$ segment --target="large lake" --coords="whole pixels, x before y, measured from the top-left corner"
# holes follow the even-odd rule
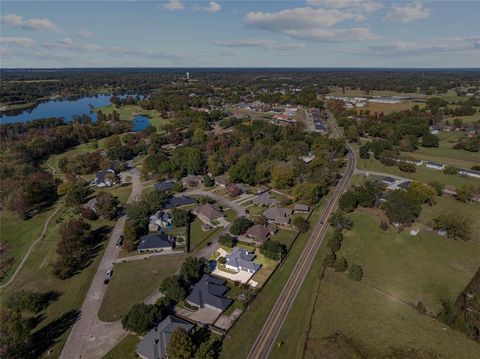
[[[12,115],[1,115],[0,120],[1,124],[22,122],[53,117],[63,118],[67,121],[72,121],[75,116],[83,115],[87,115],[91,117],[94,122],[97,118],[95,110],[92,113],[92,107],[96,108],[106,106],[111,104],[110,99],[112,95],[108,94],[101,95],[86,97],[70,100],[51,100],[40,103],[33,108],[24,110],[18,114]],[[150,125],[150,121],[148,117],[144,116],[135,116],[133,120],[134,127],[133,131],[140,131]]]

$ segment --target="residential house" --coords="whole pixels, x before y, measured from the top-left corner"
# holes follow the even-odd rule
[[[187,175],[181,179],[182,184],[187,187],[197,187],[203,184],[203,176],[199,175]]]
[[[428,168],[439,170],[443,170],[445,167],[445,165],[443,164],[432,162],[427,162],[426,165],[427,169]]]
[[[293,212],[292,209],[286,208],[270,208],[263,212],[263,214],[266,218],[268,222],[269,223],[273,223],[278,225],[282,225],[287,226],[290,222],[290,216]]]
[[[297,213],[308,213],[310,211],[310,207],[308,205],[302,204],[296,204],[294,207],[294,212]]]
[[[222,311],[226,309],[233,301],[224,295],[228,291],[228,287],[224,285],[226,281],[206,274],[192,287],[190,295],[186,297],[186,302],[192,306],[203,308],[207,308]]]
[[[218,176],[214,178],[215,184],[215,185],[226,188],[230,183],[226,176]]]
[[[241,249],[237,247],[233,249],[233,251],[225,256],[226,261],[225,266],[226,268],[237,272],[244,271],[251,273],[255,273],[261,266],[261,265],[253,261],[256,257],[254,253],[251,253],[244,249]]]
[[[382,182],[388,185],[389,187],[395,184],[396,180],[394,178],[390,177],[386,177],[381,180],[381,182]]]
[[[160,233],[158,234],[149,234],[141,237],[140,242],[137,248],[138,253],[151,252],[170,251],[173,249],[175,238],[171,236],[164,233]]]
[[[144,335],[142,339],[136,348],[136,352],[142,359],[163,359],[167,358],[167,349],[172,333],[178,328],[183,328],[188,334],[192,331],[195,325],[185,320],[175,316],[169,315],[153,329]]]
[[[115,172],[113,169],[108,169],[100,171],[96,172],[96,177],[92,180],[91,184],[96,186],[99,187],[109,187],[113,185],[114,184],[114,180]]]
[[[277,205],[279,202],[276,198],[272,197],[267,193],[263,193],[256,196],[252,199],[252,203],[253,203],[258,206],[265,207],[269,207]]]
[[[264,243],[272,233],[270,229],[265,226],[261,224],[255,224],[248,229],[246,233],[246,237],[251,238],[255,244],[260,245]]]
[[[172,180],[168,180],[155,184],[154,187],[155,189],[161,191],[168,191],[172,190],[176,183],[176,182]]]
[[[220,218],[224,217],[224,214],[218,208],[213,205],[209,203],[206,203],[196,208],[192,211],[202,222],[209,225],[214,226],[214,225],[213,221]]]
[[[412,182],[413,181],[404,181],[397,185],[399,186],[396,187],[406,190],[411,186]]]
[[[153,232],[157,231],[161,229],[172,229],[173,225],[172,222],[172,218],[170,214],[170,213],[163,211],[159,210],[161,211],[158,211],[149,218],[149,232]]]
[[[197,202],[197,200],[191,197],[185,196],[179,196],[177,197],[172,197],[167,200],[164,206],[164,209],[169,209],[186,206],[194,204],[198,203]]]
[[[97,199],[95,198],[93,198],[88,201],[88,202],[83,205],[84,208],[88,208],[94,212],[97,213],[96,205],[97,201]]]

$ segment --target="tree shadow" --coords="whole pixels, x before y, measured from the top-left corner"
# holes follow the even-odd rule
[[[65,333],[75,322],[79,318],[80,314],[80,310],[72,310],[67,312],[33,334],[32,340],[33,339],[35,354],[38,357],[55,344],[59,337]]]
[[[77,271],[77,273],[89,266],[96,257],[98,253],[102,250],[103,246],[103,242],[108,235],[110,234],[112,227],[106,225],[100,227],[92,232],[92,236],[88,243],[82,260]]]

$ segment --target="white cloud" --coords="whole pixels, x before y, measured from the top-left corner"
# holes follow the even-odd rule
[[[219,3],[212,1],[211,1],[207,4],[209,5],[204,7],[200,7],[197,9],[204,11],[213,13],[217,12],[221,10],[221,7]]]
[[[371,29],[364,27],[360,27],[336,29],[330,28],[340,22],[349,21],[356,21],[364,19],[364,15],[348,11],[343,11],[336,9],[327,9],[304,7],[302,8],[286,9],[275,13],[251,12],[246,15],[245,20],[247,25],[260,29],[285,34],[293,38],[304,39],[308,39],[318,41],[348,41],[369,40],[379,38]]]
[[[451,54],[468,53],[480,56],[480,36],[474,36],[465,38],[459,37],[434,39],[418,42],[397,42],[381,45],[371,46],[366,49],[358,50],[345,50],[344,52],[360,55],[373,56],[385,56],[389,57],[434,54]]]
[[[217,40],[213,41],[213,45],[228,47],[236,48],[245,47],[260,47],[264,49],[271,50],[291,50],[303,48],[306,46],[302,43],[283,43],[276,41],[271,40],[253,39],[243,39],[241,40]]]
[[[179,0],[169,0],[169,1],[163,4],[162,5],[163,8],[170,11],[179,11],[184,9],[185,7],[181,1]]]
[[[84,30],[79,30],[74,34],[78,37],[83,38],[92,38],[96,37],[96,35],[95,33]]]
[[[11,14],[0,17],[1,23],[12,27],[20,28],[28,30],[42,30],[51,31],[59,33],[61,31],[55,23],[50,20],[46,18],[41,19],[35,18],[29,19],[25,19],[22,17],[14,14]]]
[[[365,0],[307,0],[308,5],[326,8],[337,9],[352,9],[363,12],[372,12],[377,10],[383,8],[383,4],[377,2]]]
[[[392,5],[384,20],[391,21],[398,21],[404,23],[406,23],[417,20],[425,19],[430,17],[430,9],[426,8],[419,1],[404,5]]]
[[[33,48],[36,46],[34,40],[30,38],[26,37],[0,37],[0,44],[14,46],[24,48]]]

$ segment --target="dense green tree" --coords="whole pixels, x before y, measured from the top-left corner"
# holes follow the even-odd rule
[[[333,268],[335,264],[336,260],[336,254],[330,250],[329,250],[325,256],[323,261],[323,265],[326,267],[330,267]]]
[[[355,192],[351,190],[349,190],[346,192],[340,197],[339,202],[339,206],[340,210],[341,210],[348,213],[348,212],[352,212],[356,207],[358,203],[358,201],[357,196]]]
[[[169,299],[175,302],[180,302],[185,298],[187,294],[185,288],[180,276],[174,275],[168,277],[163,280],[160,286],[160,291]]]
[[[338,230],[349,229],[353,228],[353,222],[343,211],[339,210],[338,210],[334,213],[333,213],[329,221],[330,225]]]
[[[260,247],[260,253],[269,259],[280,260],[283,258],[287,251],[287,249],[285,245],[275,240],[269,239]]]
[[[2,310],[0,312],[0,349],[2,358],[9,359],[15,359],[35,357],[32,352],[34,348],[31,333],[32,328],[31,321],[24,319],[19,311]]]
[[[187,226],[190,220],[190,212],[186,210],[178,208],[174,208],[172,211],[172,222],[175,227],[182,227]]]
[[[188,257],[182,265],[180,272],[180,276],[183,282],[189,284],[193,283],[199,280],[204,274],[208,272],[208,261],[204,258]]]
[[[422,137],[422,146],[425,147],[438,147],[439,145],[439,138],[436,136],[430,133],[426,134]]]
[[[226,247],[231,248],[235,247],[238,241],[237,242],[237,238],[228,234],[221,235],[218,241],[221,246],[225,246]]]
[[[391,223],[399,223],[403,225],[408,225],[412,224],[421,212],[421,207],[419,199],[414,196],[412,192],[406,192],[402,190],[396,190],[388,193],[386,197],[386,201],[384,207],[386,213]]]
[[[85,184],[77,183],[66,193],[65,198],[65,204],[68,206],[77,206],[83,203],[85,203],[90,193],[90,190]]]
[[[456,240],[469,240],[471,236],[470,218],[461,217],[452,212],[448,214],[442,214],[437,217],[433,219],[434,225],[434,229],[442,229],[446,231],[448,238]]]
[[[322,192],[320,187],[317,183],[313,183],[303,182],[305,183],[298,184],[293,188],[292,193],[296,201],[300,201],[310,205],[316,204],[322,196]]]
[[[96,200],[96,204],[95,208],[96,208],[98,214],[102,217],[108,219],[112,219],[116,216],[118,209],[119,201],[117,197],[108,192],[102,191],[97,194]]]
[[[398,169],[399,167],[400,171],[410,173],[415,173],[416,171],[416,166],[415,164],[404,161],[399,161],[398,164]]]
[[[230,233],[234,235],[239,235],[244,233],[254,224],[248,218],[244,217],[239,217],[235,218],[230,228]]]
[[[329,237],[327,244],[331,251],[335,253],[339,251],[341,247],[343,240],[343,235],[341,230],[337,229],[336,229],[331,237]]]
[[[437,192],[436,191],[433,187],[425,183],[424,183],[416,181],[409,186],[408,191],[412,192],[412,196],[416,197],[420,202],[421,203],[427,203],[434,204],[436,201]]]
[[[134,304],[130,310],[127,314],[123,316],[122,321],[123,329],[134,332],[140,335],[143,334],[154,327],[162,318],[162,307],[158,305],[150,305],[142,303],[138,304]]]
[[[357,281],[361,281],[363,277],[363,270],[361,266],[357,264],[354,263],[350,265],[348,272],[348,277],[353,280]]]
[[[184,329],[179,327],[174,330],[170,338],[169,344],[167,348],[168,358],[171,359],[192,359],[194,352],[194,347],[193,342],[190,336]]]
[[[294,184],[295,178],[295,171],[293,166],[289,164],[283,164],[281,165],[277,165],[273,168],[272,173],[272,185],[276,188],[281,189],[290,187]]]
[[[443,195],[443,191],[445,187],[443,184],[437,181],[432,181],[434,182],[429,182],[429,185],[433,188],[434,188],[437,194],[437,196],[441,196]]]
[[[370,145],[367,141],[367,143],[359,147],[359,154],[360,158],[365,159],[369,159],[370,157]]]

